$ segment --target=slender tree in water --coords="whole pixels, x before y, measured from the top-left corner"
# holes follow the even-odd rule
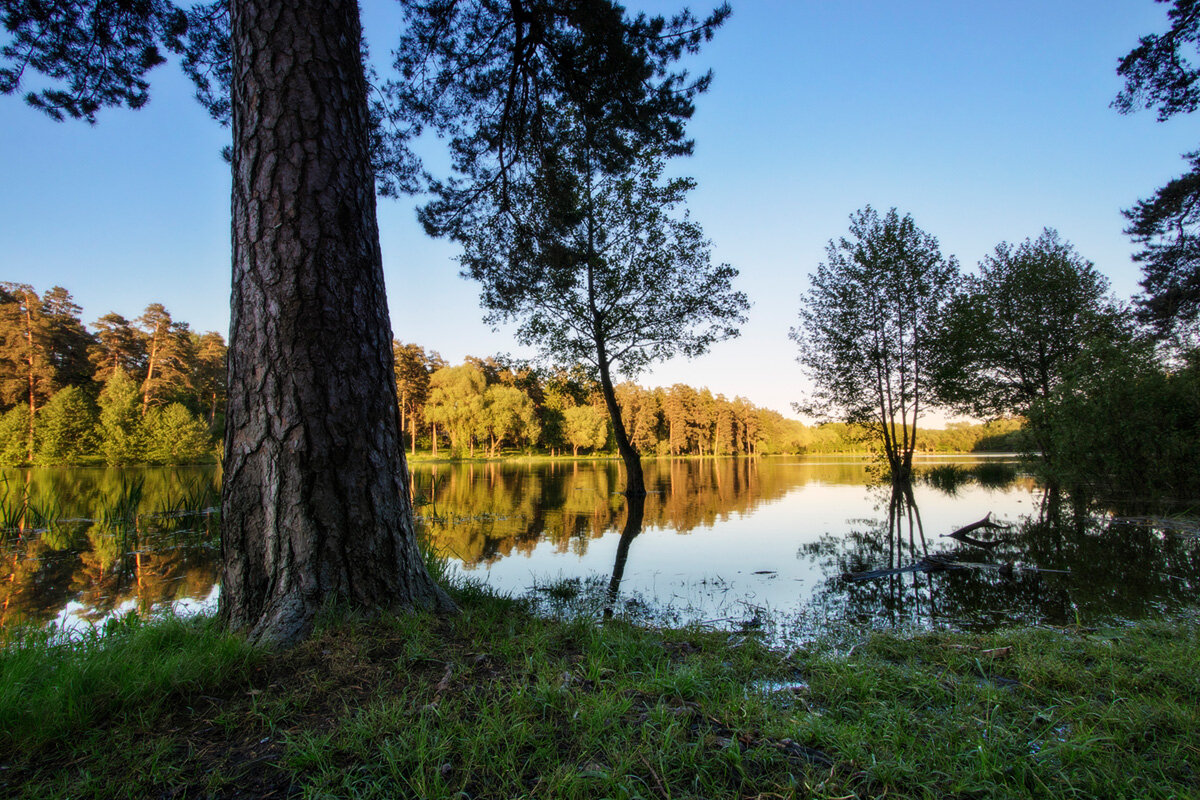
[[[614,394],[613,371],[634,375],[649,363],[678,354],[695,355],[736,332],[748,301],[730,288],[734,269],[710,264],[709,247],[696,223],[671,214],[682,202],[690,181],[660,181],[664,158],[691,152],[682,127],[693,111],[692,99],[708,87],[709,75],[693,80],[673,65],[686,52],[694,52],[730,12],[724,5],[702,22],[683,12],[669,23],[660,18],[625,18],[619,6],[597,2],[580,4],[529,3],[509,20],[484,3],[425,7],[400,53],[399,69],[411,79],[391,91],[397,108],[408,118],[421,118],[453,138],[455,179],[432,184],[438,199],[423,210],[421,218],[430,234],[450,236],[464,245],[463,272],[482,284],[481,299],[492,322],[517,322],[519,339],[540,348],[550,361],[590,364],[598,379],[627,473],[626,494],[645,493],[640,457],[631,443]],[[418,42],[436,32],[444,44],[431,60]]]
[[[909,483],[912,475],[912,458],[917,442],[917,423],[931,398],[927,385],[936,353],[931,347],[932,331],[959,278],[957,261],[942,257],[936,238],[919,229],[910,215],[900,216],[894,207],[883,218],[869,206],[851,215],[850,235],[829,242],[826,259],[811,277],[811,288],[801,299],[800,324],[789,333],[801,350],[798,359],[813,380],[815,390],[801,409],[820,416],[835,416],[861,426],[873,438],[885,459],[893,482]]]
[[[608,176],[597,168],[586,131],[575,127],[567,133],[567,142],[527,180],[495,193],[465,216],[454,210],[453,236],[463,244],[463,272],[482,284],[481,299],[493,323],[516,321],[519,341],[537,347],[551,361],[589,364],[598,380],[618,449],[626,466],[626,494],[638,495],[646,493],[640,455],[632,443],[614,389],[614,372],[632,377],[649,364],[680,354],[694,356],[704,352],[714,343],[735,335],[749,304],[744,294],[730,287],[737,272],[727,264],[711,264],[709,245],[697,223],[675,212],[692,183],[685,179],[662,180],[662,159],[644,155],[622,176]],[[432,229],[440,231],[446,206],[428,208],[424,218]]]

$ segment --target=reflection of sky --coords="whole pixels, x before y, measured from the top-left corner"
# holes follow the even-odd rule
[[[71,600],[60,610],[51,623],[55,629],[72,638],[86,634],[94,629],[102,629],[109,621],[118,619],[138,609],[138,599],[134,597],[122,602],[105,614],[96,617],[93,609],[75,600]],[[219,595],[219,585],[213,585],[207,596],[200,598],[185,598],[171,603],[157,604],[150,609],[152,614],[174,614],[185,617],[201,613],[211,614],[216,612]]]
[[[698,619],[723,617],[745,611],[747,604],[791,613],[806,607],[819,583],[825,576],[819,563],[797,554],[798,547],[827,535],[839,537],[851,530],[869,527],[863,520],[886,520],[886,499],[879,491],[852,485],[827,485],[818,482],[796,487],[775,502],[760,504],[747,513],[733,515],[716,526],[695,528],[684,537],[667,528],[647,528],[631,544],[621,587],[623,594],[639,594],[649,599],[691,609]],[[594,575],[607,579],[613,568],[621,531],[615,529],[588,543],[585,553],[564,552],[543,541],[528,556],[507,558],[469,572],[495,588],[519,594],[535,582]],[[915,491],[930,550],[947,546],[942,536],[991,512],[994,520],[1013,521],[1032,510],[1037,500],[1021,487],[993,491],[972,485],[962,487],[954,497],[919,485]]]

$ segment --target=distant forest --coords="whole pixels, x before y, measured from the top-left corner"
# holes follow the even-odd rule
[[[56,286],[41,294],[28,284],[0,283],[0,465],[103,463],[115,465],[192,463],[217,459],[224,424],[226,343],[219,332],[194,332],[186,322],[176,321],[162,304],[151,304],[133,321],[112,311],[86,326],[69,291]],[[499,355],[453,365],[417,344],[394,343],[398,407],[408,449],[438,457],[494,457],[519,453],[565,455],[614,453],[615,445],[598,385],[581,369],[551,369]],[[810,426],[749,402],[683,384],[651,389],[624,382],[616,392],[634,444],[644,456],[702,456],[861,452],[868,448],[859,429],[839,422]],[[983,424],[954,423],[945,430],[922,431],[921,444],[926,452],[1009,451],[1020,448],[1020,421],[1005,419]]]

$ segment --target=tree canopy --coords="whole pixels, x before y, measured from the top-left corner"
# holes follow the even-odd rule
[[[1119,326],[1119,310],[1107,296],[1108,281],[1054,230],[1048,229],[1016,246],[1003,242],[980,262],[978,275],[966,277],[961,294],[951,302],[937,328],[936,346],[941,354],[932,377],[940,400],[963,413],[984,417],[1027,414],[1035,401],[1049,397],[1091,339],[1103,336],[1111,339]]]
[[[1124,213],[1131,225],[1125,231],[1142,249],[1133,257],[1143,265],[1142,296],[1137,300],[1141,317],[1165,338],[1200,321],[1200,221],[1200,151],[1185,154],[1190,170],[1157,190],[1150,199],[1142,199]],[[1200,101],[1200,70],[1192,61],[1200,52],[1200,3],[1195,0],[1157,0],[1168,4],[1169,29],[1164,33],[1141,36],[1138,45],[1121,59],[1117,71],[1125,80],[1125,87],[1112,104],[1122,113],[1157,108],[1159,121],[1195,111]]]

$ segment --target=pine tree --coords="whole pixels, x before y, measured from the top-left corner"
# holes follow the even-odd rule
[[[38,414],[37,425],[39,435],[35,461],[40,465],[77,463],[81,460],[98,452],[100,443],[98,434],[99,416],[98,409],[85,391],[75,386],[68,386],[57,392]]]
[[[145,347],[140,334],[126,318],[114,312],[106,314],[94,322],[91,326],[95,329],[94,342],[89,351],[89,358],[94,367],[93,378],[100,382],[106,381],[114,370],[124,370],[128,375],[139,377],[143,375],[145,367]]]
[[[142,384],[142,415],[152,403],[165,403],[185,390],[191,376],[191,365],[194,360],[194,348],[187,323],[176,323],[162,304],[155,303],[148,306],[142,316],[138,319],[146,351],[146,374]]]
[[[26,284],[2,283],[0,287],[0,389],[0,401],[9,406],[20,403],[27,409],[26,461],[33,461],[35,449],[35,423],[37,411],[56,389],[56,372],[51,356],[51,333],[49,324],[43,313],[43,303],[32,287]]]
[[[79,317],[81,309],[73,300],[70,293],[62,287],[56,286],[44,292],[42,299],[42,314],[46,324],[48,356],[55,372],[55,388],[70,386],[89,386],[92,382],[93,369],[87,354],[94,343],[94,339],[84,326]]]
[[[109,465],[121,465],[137,463],[144,458],[144,446],[141,426],[140,393],[137,385],[123,370],[117,369],[110,374],[99,396],[101,451]]]

